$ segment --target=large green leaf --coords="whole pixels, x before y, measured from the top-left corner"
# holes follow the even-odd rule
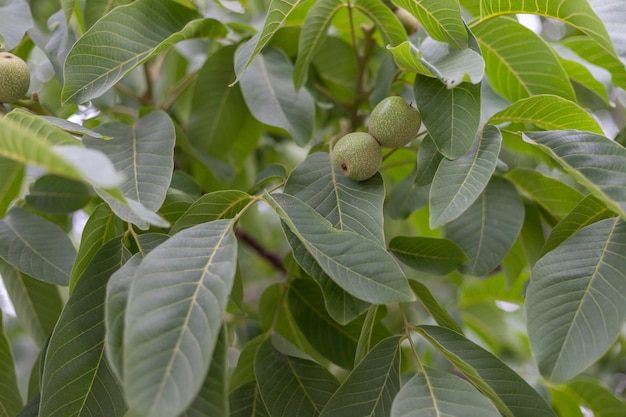
[[[191,110],[186,130],[189,141],[200,152],[206,152],[213,157],[225,160],[230,158],[237,162],[241,162],[249,150],[254,149],[259,132],[259,124],[251,114],[246,105],[239,85],[229,86],[234,80],[233,58],[237,46],[221,47],[217,52],[209,56],[200,70],[193,91]]]
[[[526,295],[527,324],[531,349],[537,360],[541,373],[552,382],[564,382],[575,376],[605,353],[618,336],[626,314],[626,223],[619,218],[610,218],[586,226],[538,261],[533,269]]]
[[[0,310],[0,417],[14,417],[22,408],[23,404],[21,395],[19,390],[14,360],[9,342],[4,334],[3,323],[2,310]]]
[[[313,57],[322,45],[327,36],[327,32],[334,16],[338,11],[346,6],[342,0],[320,0],[315,3],[308,13],[305,21],[303,25],[299,40],[298,54],[294,69],[293,76],[294,83],[296,90],[300,89],[306,81],[308,74],[308,70]]]
[[[462,335],[463,331],[453,318],[448,310],[443,308],[435,298],[427,286],[420,282],[415,280],[410,280],[410,285],[413,291],[417,296],[419,300],[438,325],[448,328]]]
[[[240,212],[245,207],[252,202],[253,198],[251,195],[239,190],[224,190],[220,191],[215,191],[204,195],[194,202],[172,227],[172,233],[175,233],[198,224],[215,220],[231,218]]]
[[[468,46],[468,36],[463,19],[462,19],[460,6],[458,0],[393,0],[394,4],[405,9],[418,19],[420,23],[427,31],[432,38],[441,42],[446,42],[452,45],[457,49],[462,49]]]
[[[393,336],[383,340],[376,345],[352,371],[332,396],[322,411],[319,417],[343,417],[347,415],[380,417],[389,415],[393,399],[400,389],[400,359],[399,336]]]
[[[0,260],[0,274],[21,325],[29,334],[37,346],[43,346],[54,328],[63,306],[61,296],[56,286],[33,278],[23,273]]]
[[[505,417],[557,417],[543,397],[537,392],[519,375],[493,354],[467,339],[460,334],[443,327],[424,325],[415,328],[423,336],[463,373],[466,378],[494,404]]]
[[[156,111],[150,113],[139,120],[135,125],[131,126],[116,122],[105,124],[98,128],[98,132],[111,138],[107,141],[86,137],[82,140],[88,148],[99,150],[108,156],[113,162],[117,171],[123,174],[125,179],[120,187],[126,198],[138,202],[151,212],[156,212],[161,206],[165,198],[171,179],[173,167],[173,153],[175,141],[174,126],[166,112]],[[147,222],[130,208],[122,203],[99,191],[100,196],[108,203],[116,214],[124,220],[136,224],[141,228],[147,228]]]
[[[499,153],[501,148],[502,138],[499,130],[495,126],[487,125],[469,152],[455,160],[443,159],[439,165],[433,179],[430,191],[430,214],[429,223],[431,229],[435,229],[457,218],[475,202],[485,188],[496,168]]]
[[[506,178],[526,193],[543,208],[557,219],[561,219],[567,215],[579,202],[584,197],[582,193],[565,183],[553,178],[548,177],[537,171],[526,168],[516,168],[506,173]]]
[[[606,49],[601,45],[593,41],[587,36],[582,35],[580,36],[568,36],[559,42],[564,46],[570,49],[586,61],[592,64],[608,70],[611,74],[611,80],[613,84],[622,88],[626,88],[626,71],[624,65],[620,58],[615,55],[614,51],[610,51]]]
[[[306,0],[272,0],[268,7],[262,31],[254,36],[238,49],[235,58],[235,71],[239,79],[255,58],[263,49],[286,20],[290,13],[299,5]]]
[[[45,282],[61,285],[68,285],[70,273],[76,254],[73,244],[66,233],[58,226],[22,208],[16,207],[9,211],[6,217],[0,220],[0,258],[24,273]]]
[[[397,236],[392,238],[389,244],[390,251],[401,261],[412,268],[431,274],[438,275],[444,275],[454,270],[468,259],[462,250],[453,242],[447,239],[442,239],[418,236],[411,237],[407,236]]]
[[[146,256],[137,270],[129,293],[124,333],[123,370],[127,399],[130,411],[140,415],[150,415],[156,417],[177,416],[188,407],[199,391],[207,374],[215,345],[217,341],[236,268],[237,245],[231,220],[218,220],[194,226],[178,233],[160,245]]]
[[[407,280],[399,266],[385,249],[372,241],[352,231],[342,231],[335,228],[312,208],[293,196],[285,194],[276,194],[272,197],[266,194],[266,199],[274,208],[281,218],[304,245],[320,266],[337,284],[354,296],[363,300],[380,304],[413,300],[414,296],[410,291]]]
[[[289,310],[298,326],[311,345],[324,356],[338,365],[346,369],[351,369],[353,365],[361,324],[360,322],[351,322],[344,326],[338,325],[324,309],[324,299],[319,289],[315,283],[309,280],[298,279],[292,282],[289,288],[288,297]]]
[[[547,253],[555,248],[578,231],[586,226],[596,222],[617,215],[612,211],[608,209],[609,208],[593,195],[588,195],[581,200],[552,230],[548,238],[545,242],[541,250],[542,255]]]
[[[561,387],[565,391],[579,404],[592,411],[595,416],[606,417],[620,417],[626,413],[626,405],[622,399],[617,397],[612,391],[603,386],[597,381],[587,377],[585,378],[578,378]]]
[[[121,240],[114,240],[103,246],[94,257],[68,300],[51,337],[46,353],[41,383],[41,395],[40,416],[94,415],[123,416],[126,410],[123,392],[104,356],[104,337],[105,333],[104,314],[104,305],[107,282],[112,273],[120,267],[129,257],[129,253],[123,246]]]
[[[63,101],[81,103],[100,96],[107,91],[128,72],[154,55],[179,41],[198,36],[208,36],[221,37],[226,35],[226,29],[223,24],[213,19],[202,19],[198,12],[179,3],[166,0],[140,0],[130,4],[118,7],[97,22],[74,44],[67,57],[64,69],[64,85],[62,95]]]
[[[313,361],[286,355],[276,350],[272,345],[271,339],[267,339],[258,349],[255,359],[255,373],[262,397],[271,417],[287,417],[294,416],[311,417],[318,416],[321,410],[339,386],[338,382],[330,372]]]
[[[422,121],[428,130],[430,135],[436,144],[439,151],[449,159],[455,159],[465,154],[471,147],[476,137],[480,121],[480,86],[469,83],[462,83],[454,88],[449,89],[437,79],[417,74],[414,89],[416,104],[422,115]]]
[[[523,137],[529,139],[536,144],[557,162],[571,175],[610,208],[626,219],[626,188],[622,185],[626,183],[626,149],[617,143],[603,136],[585,132],[567,130],[569,131],[525,132]]]
[[[29,206],[41,212],[47,213],[58,214],[70,213],[80,209],[85,206],[90,199],[91,195],[89,187],[82,182],[52,174],[39,177],[31,187],[25,199]]]
[[[438,369],[424,367],[423,371],[412,377],[402,388],[394,400],[391,412],[391,417],[447,416],[451,417],[500,417],[501,415],[495,407],[479,391],[466,381],[456,376]]]
[[[11,159],[0,156],[0,178],[4,178],[0,185],[0,217],[4,217],[8,208],[14,199],[18,196],[21,189],[23,177],[24,177],[24,165]]]
[[[55,174],[82,181],[107,189],[115,187],[120,184],[122,179],[106,156],[99,152],[83,148],[73,136],[36,116],[23,110],[14,110],[0,120],[0,129],[3,133],[0,137],[0,156],[8,158],[22,163],[36,165],[43,168],[50,174]]]
[[[547,130],[561,130],[574,129],[587,131],[599,134],[603,133],[602,129],[594,118],[584,109],[574,102],[555,95],[543,94],[517,100],[513,104],[491,116],[489,123],[498,124],[507,122],[520,123],[532,123],[542,129]]]
[[[556,50],[559,55],[559,60],[571,81],[585,88],[596,95],[608,106],[610,106],[609,96],[607,86],[607,85],[593,76],[591,64],[590,64],[580,58],[574,53],[568,49],[556,47]]]
[[[240,82],[242,93],[249,109],[256,119],[266,124],[282,128],[287,131],[298,145],[305,146],[311,138],[313,131],[313,124],[315,113],[315,101],[307,89],[302,88],[296,91],[291,78],[293,67],[288,57],[278,49],[268,49],[254,59],[250,65],[249,70],[241,75]]]
[[[458,218],[447,224],[445,231],[447,237],[461,247],[470,260],[460,269],[466,273],[479,276],[487,274],[493,270],[502,260],[513,245],[519,234],[524,220],[524,207],[513,185],[499,177],[493,177],[479,198]]]

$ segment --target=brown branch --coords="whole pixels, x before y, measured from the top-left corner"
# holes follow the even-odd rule
[[[280,255],[272,252],[267,249],[256,239],[241,228],[237,228],[235,231],[236,237],[246,244],[256,252],[260,257],[264,259],[283,274],[287,274],[287,271],[284,266],[281,259]]]

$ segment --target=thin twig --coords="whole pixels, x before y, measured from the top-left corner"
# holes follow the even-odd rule
[[[283,274],[287,274],[287,271],[283,265],[281,257],[277,254],[270,251],[264,247],[261,243],[248,233],[241,228],[239,226],[235,231],[236,237],[242,241],[255,251],[258,255],[264,259]]]

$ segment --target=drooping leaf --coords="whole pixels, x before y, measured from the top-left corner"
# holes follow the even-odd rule
[[[232,218],[254,199],[252,196],[242,191],[234,190],[223,190],[205,194],[194,202],[178,221],[172,226],[172,232],[175,233],[198,224],[216,220]]]
[[[335,228],[312,208],[298,199],[287,194],[277,194],[273,196],[265,195],[266,200],[277,212],[281,218],[304,245],[320,266],[337,284],[354,296],[363,300],[380,304],[413,300],[414,296],[410,292],[406,278],[397,264],[386,250],[373,241],[351,231],[341,231]]]
[[[226,33],[226,27],[215,19],[202,19],[198,12],[179,3],[165,0],[140,0],[129,4],[116,8],[94,24],[74,45],[70,51],[65,62],[62,101],[81,103],[100,96],[107,91],[128,72],[151,57],[177,42],[197,36],[223,37]]]
[[[70,275],[70,292],[72,292],[78,280],[97,251],[102,246],[111,239],[122,232],[122,221],[115,216],[106,203],[101,203],[95,208],[84,226],[75,262],[73,263]]]
[[[322,0],[316,2],[307,14],[299,39],[298,54],[293,73],[293,79],[296,90],[300,89],[306,81],[310,64],[314,55],[319,49],[327,36],[327,32],[334,16],[338,11],[346,6],[342,0]]]
[[[513,102],[536,94],[553,94],[575,102],[574,91],[566,73],[553,50],[540,37],[517,21],[507,17],[490,18],[472,26],[472,30],[479,42],[486,65],[486,72],[489,78],[490,84],[496,92]],[[539,66],[542,71],[536,71]],[[532,59],[527,58],[532,55]]]
[[[513,185],[499,177],[493,177],[479,198],[459,217],[446,225],[445,231],[446,237],[454,242],[463,250],[470,260],[462,266],[462,272],[478,276],[485,275],[492,271],[504,257],[513,245],[519,234],[524,220],[524,207]]]
[[[494,355],[466,338],[460,334],[443,327],[424,325],[415,328],[423,336],[463,373],[466,378],[494,404],[505,417],[557,417],[543,397],[536,391],[520,376]]]
[[[68,285],[70,273],[76,254],[74,247],[67,234],[58,226],[22,208],[16,207],[9,211],[6,217],[0,220],[0,258],[19,270],[30,276],[48,283],[60,285]]]
[[[462,417],[500,417],[501,415],[495,407],[479,391],[466,381],[454,375],[434,368],[424,367],[424,371],[415,375],[403,386],[393,402],[391,417],[415,417],[428,415],[437,416]]]
[[[88,202],[91,196],[87,185],[82,182],[55,175],[43,175],[37,179],[30,189],[25,198],[27,203],[36,210],[47,213],[69,213],[80,209]]]
[[[3,323],[2,310],[0,310],[0,417],[14,417],[22,408],[23,404],[21,395],[18,384],[14,360],[10,345],[3,328]]]
[[[30,335],[37,346],[43,346],[54,328],[63,306],[61,296],[56,286],[33,278],[12,267],[0,259],[0,274],[21,325]]]
[[[565,382],[572,378],[604,354],[617,337],[626,316],[626,239],[626,223],[618,217],[599,221],[583,228],[537,262],[533,269],[526,295],[526,307],[530,345],[542,374],[552,382]]]
[[[498,124],[507,122],[522,123],[532,123],[542,129],[547,130],[561,130],[574,129],[588,131],[593,133],[602,134],[603,132],[595,119],[585,110],[576,103],[555,95],[542,94],[518,100],[505,109],[498,112],[490,118],[489,123]]]
[[[480,86],[469,83],[463,83],[450,90],[437,79],[420,75],[417,75],[413,86],[417,108],[421,111],[423,125],[427,128],[439,151],[449,159],[455,159],[465,154],[471,147],[476,137],[480,121]]]
[[[406,236],[396,236],[390,241],[389,246],[390,251],[401,261],[412,268],[431,274],[438,275],[444,275],[454,270],[467,260],[467,257],[461,249],[453,242],[447,239],[442,239],[417,236],[412,237]]]
[[[429,197],[430,209],[430,228],[435,229],[457,218],[474,203],[486,186],[495,171],[500,150],[502,138],[498,128],[491,125],[487,125],[474,145],[466,154],[455,160],[443,159],[439,165],[433,179]]]
[[[449,312],[440,305],[426,285],[416,280],[410,280],[410,285],[414,293],[415,293],[419,300],[436,322],[440,326],[448,328],[460,334],[464,334],[462,330],[455,320],[451,316]]]
[[[173,169],[173,153],[175,141],[175,136],[173,123],[167,114],[161,111],[155,111],[143,117],[133,126],[125,125],[119,122],[114,122],[100,126],[97,131],[112,138],[106,141],[86,137],[82,140],[88,148],[99,150],[108,156],[113,162],[117,171],[123,174],[125,179],[120,188],[126,197],[139,203],[152,212],[156,212],[161,206],[165,198],[167,189],[170,183]],[[146,222],[125,205],[103,193],[99,192],[100,196],[107,202],[118,216],[124,220],[136,224],[142,228],[147,228]]]
[[[100,248],[83,274],[74,291],[68,300],[51,337],[46,353],[41,383],[41,396],[40,415],[53,416],[106,414],[112,416],[123,416],[126,410],[122,388],[112,372],[104,356],[104,303],[107,282],[112,273],[120,267],[129,257],[129,253],[123,246],[121,240],[113,240]]]
[[[609,209],[609,208],[593,195],[588,195],[581,200],[552,230],[541,250],[541,254],[544,255],[555,248],[578,231],[586,226],[596,222],[617,215]]]
[[[556,179],[544,175],[537,171],[525,168],[516,168],[506,173],[506,178],[521,189],[548,212],[558,219],[565,217],[579,202],[584,196],[579,191]]]
[[[272,417],[304,416],[318,416],[321,410],[339,386],[338,382],[330,372],[313,361],[286,355],[276,350],[272,345],[271,339],[267,339],[258,349],[255,359],[255,373],[263,401]]]
[[[312,135],[315,112],[315,101],[307,89],[302,88],[296,91],[290,78],[293,71],[293,66],[287,56],[278,49],[268,49],[254,59],[250,65],[249,71],[241,75],[240,83],[243,96],[250,111],[257,120],[269,125],[285,129],[299,146],[305,146],[309,141]]]
[[[381,341],[374,347],[352,371],[332,396],[322,411],[319,417],[342,417],[348,414],[377,417],[388,416],[390,411],[393,399],[400,390],[400,361],[399,336],[392,336]]]
[[[236,241],[231,220],[218,220],[197,225],[178,233],[149,253],[138,267],[129,293],[124,333],[123,370],[127,400],[131,412],[158,417],[175,417],[188,407],[199,391],[207,374],[235,273]]]
[[[403,8],[411,13],[427,31],[432,38],[442,42],[446,42],[452,45],[457,49],[462,49],[468,46],[468,35],[461,14],[460,6],[458,0],[447,0],[443,1],[431,0],[412,1],[408,0],[394,0],[393,3]]]
[[[564,131],[534,132],[524,132],[524,139],[528,138],[557,162],[567,172],[610,208],[626,219],[626,188],[622,185],[626,183],[626,149],[617,143],[603,136],[585,132],[568,130]]]
[[[0,185],[0,217],[4,217],[5,214],[11,203],[18,195],[21,189],[23,177],[24,177],[24,165],[16,161],[0,156],[0,178],[4,178]]]

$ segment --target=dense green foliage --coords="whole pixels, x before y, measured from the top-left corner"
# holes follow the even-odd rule
[[[28,61],[31,72],[30,94],[0,110],[0,290],[0,388],[0,417],[376,416],[545,417],[625,416],[626,334],[626,133],[626,38],[622,29],[626,16],[622,0],[391,0],[244,0],[240,1],[174,0],[0,0],[0,48]],[[422,127],[407,147],[383,148],[381,169],[365,181],[352,181],[330,163],[334,143],[349,132],[366,132],[372,108],[389,96],[400,96],[420,111]]]

